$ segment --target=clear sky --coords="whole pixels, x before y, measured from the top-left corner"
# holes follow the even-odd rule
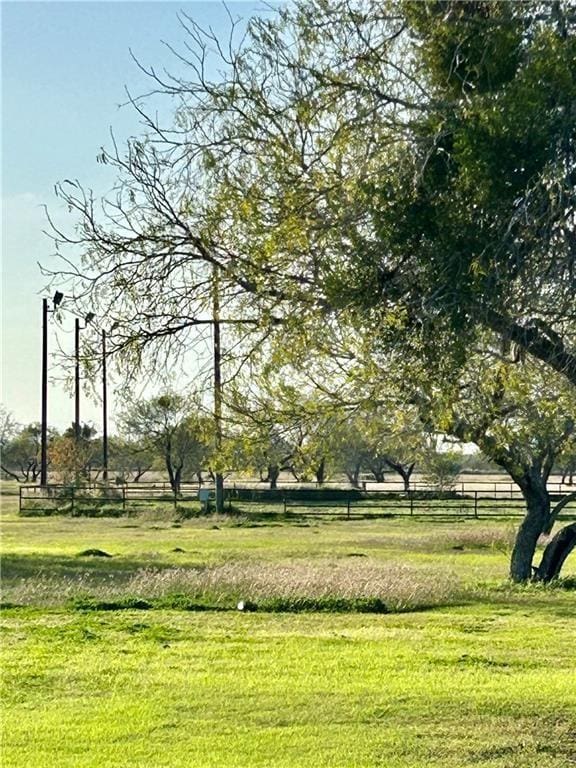
[[[228,14],[220,2],[175,3],[171,2],[33,2],[4,0],[1,4],[2,54],[2,379],[0,400],[21,424],[40,420],[41,352],[41,297],[50,296],[37,262],[54,267],[52,242],[43,233],[47,226],[42,206],[46,205],[55,221],[71,223],[53,191],[55,182],[74,178],[101,194],[114,183],[109,168],[95,162],[100,147],[110,145],[110,127],[119,140],[142,132],[136,113],[126,103],[126,87],[134,96],[147,91],[147,80],[131,58],[130,49],[143,64],[177,71],[177,62],[162,41],[179,47],[184,35],[176,14],[181,10],[223,36],[228,28]],[[62,429],[73,421],[73,402],[61,384],[52,384],[49,393],[49,423]],[[263,7],[257,0],[227,3],[232,16],[246,19]],[[99,422],[100,406],[83,398],[80,419]],[[63,351],[72,353],[73,332],[59,336]],[[57,379],[61,367],[54,358],[51,362],[51,378]],[[57,340],[51,334],[49,343],[55,353]]]

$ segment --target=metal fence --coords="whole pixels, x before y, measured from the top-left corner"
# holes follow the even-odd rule
[[[22,485],[19,489],[19,511],[21,515],[44,515],[59,514],[117,516],[137,512],[152,505],[163,504],[177,505],[185,501],[196,501],[198,497],[198,485],[190,483],[182,486],[180,494],[175,495],[168,483],[151,483],[147,484],[133,483],[116,485],[94,484],[76,486],[72,485],[49,485],[44,487],[37,485]]]
[[[520,490],[504,482],[500,488],[492,486],[484,490],[466,489],[441,493],[417,487],[408,491],[362,488],[284,486],[277,489],[232,485],[225,489],[226,510],[262,514],[270,513],[299,516],[359,518],[388,516],[492,518],[522,517],[526,508]],[[19,508],[21,515],[46,515],[57,514],[111,516],[134,514],[154,506],[170,506],[183,512],[200,513],[201,505],[198,496],[199,484],[188,483],[181,486],[179,494],[175,495],[167,483],[133,483],[121,485],[94,485],[77,487],[57,485],[20,487]],[[576,519],[576,498],[563,508],[560,519]],[[552,505],[567,495],[550,489]],[[202,487],[213,492],[209,485]]]
[[[321,490],[316,493],[308,491],[300,494],[285,488],[274,491],[238,489],[231,489],[231,497],[234,505],[256,505],[261,508],[282,509],[283,514],[290,514],[354,518],[393,516],[495,518],[522,517],[525,512],[525,502],[520,492],[506,488],[493,490],[489,493],[475,490],[466,493],[454,492],[441,493],[428,490],[392,491],[370,490],[345,490],[338,494],[324,494]],[[572,499],[562,510],[559,519],[576,519],[576,499]],[[551,492],[550,497],[553,505],[566,495]]]

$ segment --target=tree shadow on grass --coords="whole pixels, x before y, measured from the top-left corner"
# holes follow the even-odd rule
[[[59,555],[37,554],[8,554],[2,556],[2,581],[6,585],[25,579],[42,577],[49,578],[68,578],[73,579],[88,574],[97,583],[100,579],[104,581],[112,578],[118,583],[129,580],[137,571],[143,568],[152,568],[159,570],[174,568],[174,563],[166,560],[145,558],[134,558],[119,556],[106,557],[102,556]]]

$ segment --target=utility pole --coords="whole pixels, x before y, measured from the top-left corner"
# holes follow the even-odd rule
[[[108,479],[108,408],[107,399],[107,369],[106,340],[106,332],[103,328],[102,333],[102,380],[103,432],[103,479],[106,483]]]
[[[214,406],[215,440],[216,454],[220,453],[222,445],[222,392],[221,359],[220,320],[220,310],[218,268],[215,264],[213,268],[213,279],[212,283],[213,293],[213,349],[214,383]],[[221,514],[224,510],[224,480],[221,472],[215,472],[215,511]]]
[[[48,331],[47,327],[48,315],[48,301],[44,298],[42,304],[42,373],[41,396],[41,460],[40,485],[44,488],[47,484],[47,402],[48,368]]]
[[[81,435],[80,418],[80,330],[85,328],[91,323],[95,316],[93,312],[88,312],[84,319],[84,325],[80,327],[80,320],[77,316],[75,319],[75,406],[74,429],[74,436],[76,444],[79,444]]]
[[[80,356],[79,346],[80,330],[80,323],[79,318],[75,318],[75,400],[74,434],[76,444],[78,445],[80,438]]]

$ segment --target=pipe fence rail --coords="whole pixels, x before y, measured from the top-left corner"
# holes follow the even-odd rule
[[[300,517],[360,518],[394,516],[458,518],[500,518],[523,517],[526,505],[520,491],[508,483],[492,484],[484,489],[461,489],[442,492],[415,487],[407,491],[363,488],[321,487],[304,487],[300,484],[284,485],[276,489],[234,484],[225,488],[226,510],[246,513],[294,515]],[[181,485],[179,493],[175,494],[168,483],[138,483],[127,484],[47,485],[21,485],[19,491],[19,513],[24,516],[38,515],[69,514],[73,516],[118,516],[134,514],[152,507],[170,505],[176,510],[191,514],[199,514],[212,508],[210,503],[199,499],[200,488],[208,491],[213,500],[214,486],[186,483]],[[562,510],[558,519],[576,519],[576,499],[572,499]],[[552,506],[573,490],[561,491],[549,488]]]
[[[198,484],[182,484],[180,494],[174,495],[169,483],[161,483],[144,484],[109,484],[63,485],[51,484],[46,486],[34,485],[23,485],[19,487],[19,515],[47,515],[56,514],[116,516],[137,512],[154,504],[168,504],[177,505],[184,501],[196,501],[198,497]]]

